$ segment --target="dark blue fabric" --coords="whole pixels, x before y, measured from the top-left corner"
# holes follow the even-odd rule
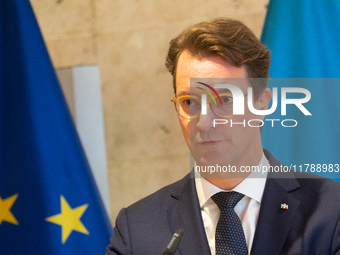
[[[281,86],[304,87],[311,91],[311,99],[307,106],[311,110],[312,116],[304,118],[296,118],[297,115],[288,116],[282,116],[278,109],[269,119],[297,119],[299,123],[296,128],[272,128],[268,125],[263,128],[262,136],[263,146],[269,150],[286,165],[321,164],[339,164],[340,154],[340,131],[339,127],[340,123],[340,84],[339,79],[333,78],[340,78],[340,49],[339,45],[340,37],[340,0],[334,0],[322,1],[318,0],[271,0],[269,4],[261,41],[271,50],[271,59],[270,78],[313,78],[313,79],[300,81],[302,85],[295,79],[291,83],[288,79],[284,82],[273,79],[269,86],[277,87]],[[324,177],[339,178],[339,171],[335,177],[334,174],[322,174]]]
[[[294,172],[283,173],[277,172],[269,173],[264,192],[251,251],[250,255],[267,255],[278,254],[283,255],[340,254],[340,201],[337,196],[340,192],[340,183],[333,180],[319,177],[314,179],[310,174]],[[130,254],[139,255],[156,255],[160,254],[171,238],[176,229],[183,228],[184,234],[175,255],[191,255],[195,254],[206,255],[211,254],[205,233],[194,179],[188,174],[185,178],[173,184],[168,186],[124,209],[118,215],[111,242],[107,249],[106,255]],[[265,149],[264,154],[273,168],[282,165]],[[280,208],[283,203],[289,205],[287,210]]]
[[[0,156],[0,197],[4,200],[18,193],[18,197],[11,208],[11,212],[20,224],[16,225],[3,221],[0,226],[0,254],[33,254],[37,255],[56,254],[103,254],[112,231],[106,214],[68,110],[45,46],[32,9],[28,0],[1,0],[0,5]],[[61,226],[44,220],[61,212],[61,196],[63,196],[72,208],[88,204],[88,207],[81,218],[81,221],[88,231],[89,235],[73,231],[63,245],[61,241]]]

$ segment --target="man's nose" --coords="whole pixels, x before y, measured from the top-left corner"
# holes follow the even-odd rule
[[[212,111],[211,106],[210,104],[207,105],[206,114],[204,114],[200,113],[200,114],[198,117],[198,121],[196,125],[199,130],[205,132],[209,131],[212,127],[213,129],[213,122],[216,117],[215,113]]]

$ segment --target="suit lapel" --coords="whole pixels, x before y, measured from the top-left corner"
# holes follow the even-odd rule
[[[204,228],[202,218],[196,191],[194,179],[187,175],[179,187],[172,191],[171,196],[174,201],[173,206],[169,208],[168,213],[170,229],[174,232],[179,228],[183,229],[184,233],[178,249],[181,255],[186,255],[199,254],[206,255],[211,254],[208,244]]]
[[[266,184],[263,196],[258,220],[251,253],[251,255],[274,254],[280,254],[291,228],[295,216],[300,206],[300,201],[295,198],[294,191],[298,189],[300,186],[294,175],[291,173],[269,173]],[[269,153],[265,151],[266,156],[271,166],[280,166],[281,164]],[[287,204],[289,209],[281,209],[281,204]]]

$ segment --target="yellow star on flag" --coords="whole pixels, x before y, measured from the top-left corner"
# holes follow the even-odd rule
[[[18,194],[16,194],[12,196],[5,199],[3,200],[0,196],[0,226],[2,222],[5,221],[12,224],[16,225],[20,224],[18,222],[10,210],[16,200],[18,196]]]
[[[10,223],[11,223],[15,225],[19,225],[19,223],[12,213],[11,210],[12,207],[15,201],[18,198],[19,194],[16,194],[3,200],[2,199],[0,196],[0,226],[3,221]]]
[[[72,209],[69,205],[65,198],[61,195],[60,197],[61,209],[61,213],[50,217],[46,218],[46,221],[56,224],[60,225],[62,228],[62,243],[64,244],[67,240],[72,231],[77,231],[84,234],[89,235],[89,232],[80,220],[80,219],[84,213],[88,206],[88,204],[85,204],[81,206]]]

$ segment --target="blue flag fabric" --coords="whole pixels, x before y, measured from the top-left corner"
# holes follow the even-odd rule
[[[339,80],[340,76],[340,0],[334,0],[271,0],[269,5],[261,40],[272,53],[270,73],[270,78],[287,78],[285,79],[272,79],[269,84],[274,87],[302,87],[308,89],[311,93],[311,99],[305,106],[311,112],[312,116],[299,116],[295,114],[282,116],[279,110],[270,115],[270,119],[298,119],[298,126],[294,128],[277,127],[279,128],[264,127],[262,134],[263,146],[271,151],[281,161],[288,166],[292,164],[298,167],[302,165],[303,170],[309,165],[327,165],[328,170],[321,175],[333,178],[339,178],[339,172],[329,172],[331,166],[336,167],[340,162],[340,112],[340,84]],[[307,79],[291,79],[293,78],[309,78]]]
[[[31,254],[37,255],[56,254],[104,254],[112,232],[110,224],[96,187],[54,71],[33,12],[28,0],[0,0],[0,167],[0,254],[8,255]]]

